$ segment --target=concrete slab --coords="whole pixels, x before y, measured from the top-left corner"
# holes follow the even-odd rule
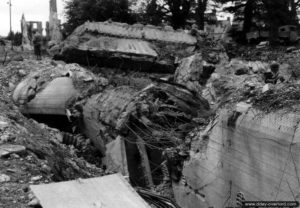
[[[12,154],[16,153],[17,154],[25,151],[26,149],[25,147],[20,145],[16,145],[4,144],[5,145],[0,145],[0,157],[4,157],[9,155]]]
[[[43,208],[150,208],[150,206],[142,199],[122,176],[118,174],[111,175],[97,178],[85,179],[81,179],[73,181],[49,184],[41,185],[34,185],[30,186],[31,189],[40,202]]]

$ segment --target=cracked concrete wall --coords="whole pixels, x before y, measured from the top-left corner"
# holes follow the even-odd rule
[[[300,199],[300,155],[299,151],[300,145],[300,113],[292,113],[280,112],[264,115],[257,111],[250,109],[246,113],[236,116],[237,120],[231,119],[232,115],[225,110],[220,114],[217,125],[214,127],[209,135],[209,140],[205,142],[199,138],[193,145],[194,150],[190,161],[185,165],[183,173],[185,177],[186,183],[174,184],[174,190],[177,201],[183,208],[204,207],[217,207],[236,206],[236,196],[238,192],[244,193],[246,200],[292,201],[296,201]]]

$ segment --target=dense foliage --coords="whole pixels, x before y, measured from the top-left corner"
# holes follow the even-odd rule
[[[64,24],[66,33],[70,33],[78,26],[82,24],[87,21],[105,21],[109,19],[120,22],[126,22],[130,23],[134,21],[129,9],[130,5],[128,0],[83,0],[85,1],[79,0],[70,0],[66,2],[66,6],[65,8],[67,21],[65,25]]]
[[[22,33],[18,32],[14,33],[13,31],[9,33],[7,37],[7,41],[8,40],[12,41],[13,45],[18,46],[20,46],[22,43]]]
[[[215,0],[218,2],[223,4],[226,3],[231,2],[235,3],[234,6],[230,6],[227,10],[234,13],[237,21],[243,21],[243,27],[242,34],[244,38],[246,34],[253,28],[259,29],[263,29],[270,32],[270,41],[276,40],[277,36],[278,27],[285,25],[298,25],[297,9],[300,5],[300,0]]]
[[[68,0],[66,4],[66,12],[67,22],[65,26],[67,33],[71,32],[78,26],[82,24],[86,21],[105,21],[109,19],[114,21],[130,23],[139,22],[146,24],[161,25],[168,24],[172,25],[175,29],[180,28],[185,28],[188,22],[190,24],[196,23],[199,29],[204,29],[205,15],[208,6],[212,1],[220,5],[231,2],[232,6],[228,7],[227,10],[235,14],[235,21],[241,21],[243,25],[242,31],[238,35],[244,40],[246,40],[246,35],[252,28],[262,28],[270,32],[270,39],[275,41],[278,27],[286,24],[294,25],[298,24],[297,13],[297,9],[300,5],[300,0],[211,0],[213,1],[205,0],[84,0]]]
[[[175,28],[184,28],[188,19],[196,19],[199,26],[203,29],[204,25],[204,14],[208,0],[139,0],[84,0],[86,1],[78,0],[67,0],[65,9],[67,21],[65,25],[65,31],[68,33],[72,32],[76,27],[87,21],[105,21],[109,19],[120,22],[132,23],[138,21],[147,24],[160,25],[166,23],[171,25]],[[137,8],[132,9],[133,5]]]

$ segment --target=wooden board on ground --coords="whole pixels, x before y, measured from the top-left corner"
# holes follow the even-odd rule
[[[111,175],[97,178],[74,180],[76,181],[63,182],[50,184],[38,185],[29,186],[35,195],[40,201],[42,207],[45,208],[150,208],[150,206],[143,200],[120,174]]]

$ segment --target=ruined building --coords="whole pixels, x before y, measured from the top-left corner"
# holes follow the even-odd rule
[[[27,50],[31,49],[31,46],[28,34],[28,31],[27,22],[26,22],[24,14],[23,13],[21,23],[22,39],[22,45],[24,49],[29,49]]]
[[[58,18],[57,9],[57,4],[56,0],[50,0],[50,11],[49,24],[50,40],[56,42],[60,42],[62,40],[62,36],[60,30],[60,22]]]

